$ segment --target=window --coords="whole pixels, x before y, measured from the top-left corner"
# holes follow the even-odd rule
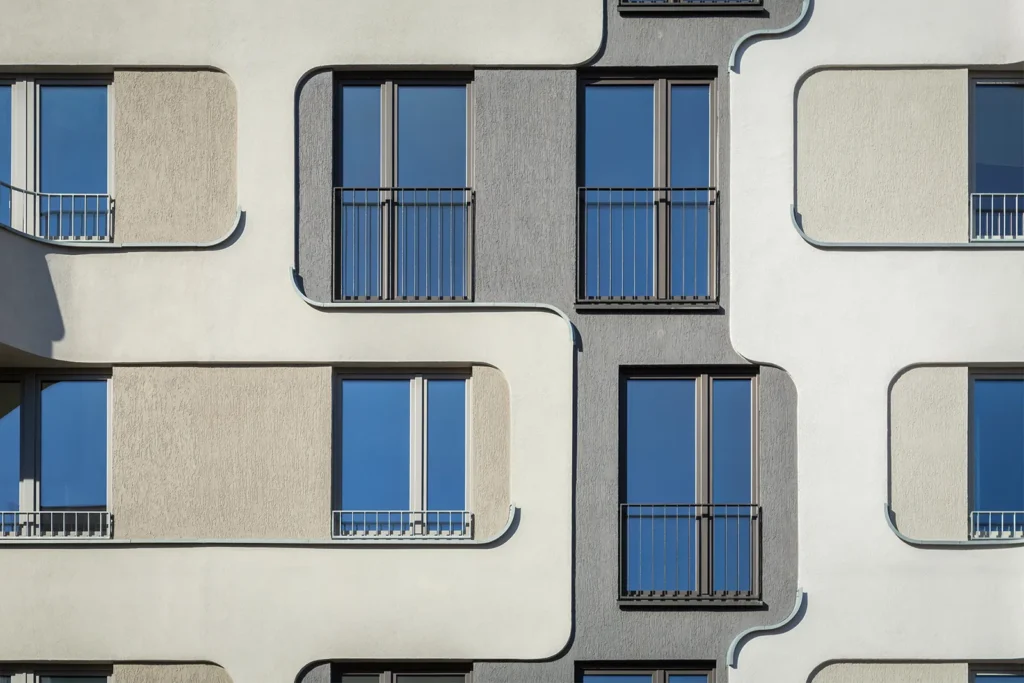
[[[108,675],[103,675],[79,673],[66,673],[54,671],[54,673],[24,672],[5,674],[0,674],[0,683],[107,683]]]
[[[1024,683],[1024,674],[1019,667],[1007,667],[1003,670],[991,669],[987,672],[976,672],[973,677],[973,683]]]
[[[760,10],[763,5],[763,0],[619,0],[619,11],[693,11],[702,12],[715,11]]]
[[[457,667],[448,666],[444,667],[438,666],[421,665],[417,667],[396,667],[378,668],[371,666],[364,666],[333,664],[332,668],[331,683],[468,683],[468,675],[466,671],[459,672]]]
[[[1024,537],[1024,373],[979,373],[972,374],[970,403],[971,415],[972,474],[971,495],[971,537],[990,539]]]
[[[0,537],[108,537],[111,533],[112,520],[107,508],[108,418],[108,379],[83,376],[53,376],[30,373],[22,376],[0,376],[0,528]]]
[[[109,240],[112,235],[113,202],[110,196],[110,122],[108,97],[109,83],[85,79],[63,80],[25,78],[0,83],[0,125],[11,131],[10,138],[0,144],[0,220],[10,227],[42,238],[54,240]]]
[[[584,139],[578,212],[578,300],[582,303],[654,303],[658,302],[713,303],[717,295],[716,252],[716,192],[714,186],[714,90],[712,81],[660,79],[648,80],[603,79],[585,82],[582,89],[583,132]]]
[[[676,599],[747,600],[759,598],[760,509],[756,501],[756,377],[750,375],[697,373],[676,375],[633,375],[624,379],[624,413],[621,424],[624,462],[620,524],[620,564],[621,598],[625,600],[669,600]]]
[[[586,668],[578,678],[579,683],[711,683],[711,672],[707,669],[689,669],[685,668],[669,669],[592,669]]]
[[[418,375],[368,378],[340,377],[336,391],[338,417],[334,470],[333,537],[338,538],[383,539],[429,537],[472,538],[473,516],[467,509],[468,402],[469,380],[464,376]]]
[[[432,299],[463,300],[471,298],[472,262],[473,193],[470,187],[470,86],[467,80],[397,80],[337,80],[335,91],[335,173],[334,206],[335,298],[343,300],[398,300]]]
[[[971,239],[979,240],[1024,239],[1024,80],[975,79],[972,84],[971,147]]]

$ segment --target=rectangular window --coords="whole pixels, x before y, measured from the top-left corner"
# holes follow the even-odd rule
[[[760,510],[756,498],[756,377],[749,375],[696,373],[692,375],[635,375],[624,378],[624,412],[621,422],[623,453],[620,555],[621,597],[626,600],[670,600],[675,599],[746,600],[759,598]]]
[[[583,142],[578,214],[579,230],[578,301],[589,303],[713,302],[717,296],[716,251],[716,224],[714,83],[709,80],[653,79],[649,80],[601,79],[584,82],[582,90]]]
[[[341,538],[472,537],[472,513],[467,510],[468,404],[469,379],[460,376],[418,375],[373,377],[339,377],[336,390],[337,427],[333,493],[333,537]]]
[[[112,236],[113,204],[110,195],[110,139],[109,82],[90,79],[47,79],[19,78],[0,83],[0,127],[11,131],[10,138],[0,144],[0,220],[12,228],[49,240],[109,240]]]
[[[88,376],[51,376],[30,373],[0,377],[0,537],[108,537],[111,533],[111,517],[107,509],[107,470],[109,441],[108,398],[108,378]]]
[[[456,667],[448,667],[447,672],[444,668],[425,666],[418,667],[386,668],[376,669],[372,666],[352,666],[341,664],[333,664],[331,677],[332,683],[468,683],[468,674],[464,672],[458,672]]]
[[[335,298],[345,300],[438,299],[461,300],[471,298],[473,192],[470,186],[470,84],[466,78],[458,80],[338,80],[335,87],[335,187],[334,192]]]
[[[971,537],[984,539],[1024,537],[1024,374],[998,374],[978,373],[971,376],[971,394],[970,399],[972,459],[971,514]]]
[[[987,672],[976,672],[973,676],[973,683],[1024,683],[1024,674],[1019,667],[1012,667],[1001,671],[993,669]]]
[[[711,675],[709,670],[677,669],[591,669],[587,668],[577,677],[578,683],[711,683]]]
[[[620,11],[627,12],[651,11],[672,12],[690,11],[695,12],[745,11],[760,10],[763,6],[763,0],[619,0],[618,5]]]
[[[1024,239],[1024,80],[1002,79],[977,79],[972,82],[971,125],[971,239],[978,240]]]

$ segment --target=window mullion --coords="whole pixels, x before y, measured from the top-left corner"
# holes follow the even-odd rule
[[[22,379],[22,409],[20,465],[21,477],[19,489],[19,507],[21,512],[32,512],[38,510],[39,490],[39,475],[40,403],[39,399],[40,389],[37,375],[30,373]]]
[[[411,399],[410,460],[410,485],[409,510],[418,511],[423,509],[423,490],[424,460],[425,452],[424,445],[425,439],[424,382],[422,377],[413,377],[410,382]]]
[[[394,124],[395,86],[392,81],[386,81],[381,84],[381,173],[380,184],[384,190],[380,198],[383,208],[380,221],[381,227],[381,241],[379,257],[380,296],[385,299],[394,298],[397,290],[396,271],[396,240],[394,226],[396,212],[394,193],[390,190],[395,184],[394,162],[395,158],[395,128]]]
[[[712,406],[711,397],[711,378],[707,375],[701,375],[698,382],[700,395],[699,414],[700,450],[697,458],[700,464],[698,484],[699,488],[698,499],[701,504],[701,539],[700,548],[701,568],[700,589],[702,594],[712,593],[713,529],[714,524],[711,492],[712,488],[712,466],[711,419]]]
[[[658,299],[668,298],[669,266],[669,216],[668,195],[664,190],[669,182],[667,170],[668,165],[669,103],[666,79],[658,79],[654,84],[655,100],[655,138],[654,142],[655,158],[654,181],[655,187],[663,189],[655,193],[654,197],[656,202],[655,218],[657,227],[656,240],[655,271],[656,275],[655,292]]]

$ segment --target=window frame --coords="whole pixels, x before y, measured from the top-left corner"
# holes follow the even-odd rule
[[[397,683],[397,676],[411,676],[415,677],[443,675],[464,677],[464,683],[472,683],[473,677],[473,671],[471,665],[450,664],[446,663],[408,664],[384,664],[331,662],[330,683],[341,683],[341,677],[348,675],[377,675],[379,683]]]
[[[968,98],[967,137],[968,153],[967,157],[968,169],[967,207],[968,241],[973,242],[992,241],[993,237],[976,236],[974,221],[975,214],[974,203],[974,195],[987,193],[978,193],[976,183],[976,130],[977,118],[976,95],[978,87],[1003,85],[1024,88],[1024,73],[1018,71],[986,71],[970,72],[968,78]],[[1015,241],[1021,241],[1018,236]]]
[[[656,367],[624,368],[620,370],[619,395],[619,422],[618,501],[620,506],[627,505],[627,479],[628,457],[626,420],[628,408],[627,385],[630,380],[695,380],[695,478],[694,505],[712,506],[714,455],[712,439],[713,425],[713,384],[715,379],[750,379],[751,409],[751,441],[750,470],[751,492],[749,506],[756,511],[757,531],[751,530],[751,596],[720,597],[713,594],[713,561],[715,550],[712,537],[708,534],[702,537],[697,550],[696,594],[691,596],[665,597],[630,596],[627,590],[628,541],[620,522],[618,576],[620,606],[667,605],[702,603],[749,605],[760,606],[762,593],[763,548],[761,540],[763,536],[760,494],[760,396],[759,367],[712,366],[708,367],[660,368]]]
[[[109,682],[114,673],[110,665],[71,665],[49,664],[43,667],[26,670],[24,666],[17,666],[0,668],[0,676],[10,676],[10,683],[43,683],[43,679],[49,677],[78,677],[101,678],[105,679]]]
[[[19,509],[5,512],[35,513],[45,511],[41,505],[42,465],[41,431],[42,427],[42,385],[46,382],[73,381],[103,381],[106,385],[106,493],[106,503],[103,510],[95,511],[109,513],[112,521],[112,458],[113,390],[112,373],[93,370],[58,370],[44,369],[19,372],[4,369],[0,371],[0,383],[19,383],[21,417],[19,429],[20,448],[19,469],[20,473],[19,494]]]
[[[976,459],[975,444],[976,440],[975,421],[975,383],[976,379],[993,380],[1016,381],[1024,385],[1024,368],[968,368],[968,406],[967,455],[968,469],[967,476],[969,525],[968,532],[968,538],[974,541],[973,524],[973,517],[976,510]]]
[[[728,2],[724,1],[710,2],[694,2],[690,0],[662,0],[658,2],[643,3],[618,0],[617,4],[619,12],[624,14],[639,13],[672,14],[680,13],[691,14],[746,13],[761,14],[764,10],[763,0],[746,0],[742,2]]]
[[[625,665],[585,665],[577,668],[576,683],[583,683],[585,676],[642,675],[649,675],[652,683],[668,683],[670,676],[686,675],[693,676],[706,676],[708,683],[715,683],[715,667],[711,665],[687,665],[646,667],[642,665],[637,666]]]
[[[969,667],[969,675],[970,683],[981,683],[982,680],[995,680],[1001,677],[1007,677],[1011,676],[1020,677],[1024,677],[1024,665],[1017,663],[998,662],[991,664],[971,664]]]
[[[344,407],[342,398],[341,385],[346,380],[407,380],[409,384],[409,417],[410,421],[409,464],[409,511],[426,511],[428,455],[426,422],[428,418],[427,391],[430,380],[460,380],[465,382],[465,411],[464,510],[473,511],[472,488],[472,370],[440,370],[423,372],[402,371],[365,373],[335,372],[334,385],[334,405],[332,459],[332,472],[337,468],[339,476],[344,457],[341,445],[341,427]],[[332,477],[332,511],[346,511],[359,512],[362,510],[345,510],[340,491],[335,490]]]
[[[585,99],[587,88],[593,86],[652,85],[654,121],[652,190],[659,202],[666,200],[667,190],[673,188],[671,176],[672,156],[672,130],[671,88],[676,85],[705,85],[709,87],[708,166],[709,213],[708,228],[708,295],[698,298],[672,297],[669,293],[670,254],[668,247],[669,226],[664,205],[660,203],[657,212],[658,229],[656,251],[654,256],[656,285],[654,295],[643,299],[612,297],[603,300],[586,296],[585,224],[579,215],[580,209],[577,205],[576,256],[576,308],[580,310],[595,309],[606,310],[623,307],[649,306],[687,308],[717,308],[720,292],[719,281],[720,261],[719,251],[721,202],[719,195],[719,173],[718,76],[714,73],[674,74],[584,73],[577,78],[577,188],[586,189],[586,112]]]

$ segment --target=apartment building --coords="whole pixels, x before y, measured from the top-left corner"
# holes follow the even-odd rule
[[[1015,0],[560,0],[292,1],[43,0],[6,7],[0,61],[0,191],[0,575],[6,579],[0,634],[0,683],[847,683],[1016,683],[1023,681],[1024,445],[1024,360],[1013,312],[1024,226],[1024,5]]]

